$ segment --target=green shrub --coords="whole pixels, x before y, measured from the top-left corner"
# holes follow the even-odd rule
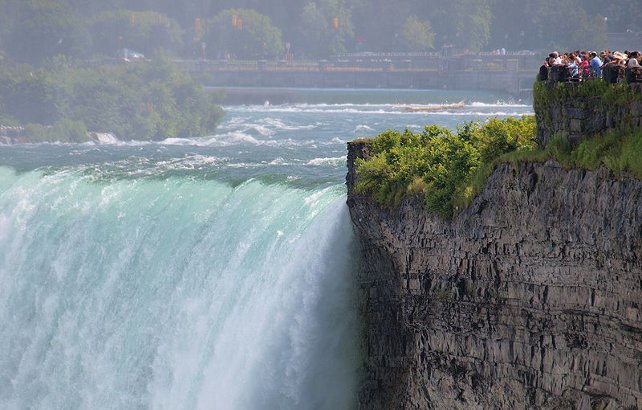
[[[482,127],[478,131],[473,133],[473,143],[479,147],[480,154],[480,158],[483,163],[489,163],[501,155],[508,152],[528,150],[532,150],[534,143],[534,138],[536,126],[534,117],[526,117],[521,119],[509,118],[501,120],[495,118],[490,120]]]
[[[618,175],[626,172],[637,178],[642,179],[642,132],[624,134],[614,130],[607,132],[582,141],[574,146],[566,139],[562,137],[556,137],[549,144],[546,151],[547,155],[566,167],[593,170],[602,165]]]
[[[534,149],[535,124],[533,117],[525,117],[521,119],[491,120],[482,125],[474,122],[465,123],[457,128],[457,134],[441,126],[428,126],[420,133],[387,131],[372,140],[373,156],[367,160],[357,160],[356,165],[359,178],[355,189],[358,193],[371,195],[376,201],[390,207],[397,206],[406,193],[423,193],[427,210],[431,213],[447,218],[456,210],[469,203],[482,188],[485,180],[492,171],[496,159],[508,152],[519,151],[530,151]]]
[[[87,129],[82,122],[65,119],[57,122],[52,126],[43,126],[39,124],[27,124],[25,127],[25,132],[31,142],[44,142],[48,141],[53,142],[85,142],[89,140]]]
[[[562,164],[569,167],[573,165],[570,162],[570,155],[573,149],[573,147],[567,136],[563,135],[555,135],[552,139],[547,146],[547,152],[549,153],[550,157],[556,160]]]

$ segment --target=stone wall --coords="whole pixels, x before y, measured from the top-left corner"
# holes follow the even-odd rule
[[[628,84],[610,85],[615,90],[625,90],[641,97],[619,100],[616,95],[612,95],[607,98],[599,92],[594,94],[583,89],[592,85],[581,82],[545,82],[536,85],[534,92],[534,108],[537,121],[537,135],[539,144],[542,149],[557,134],[567,136],[570,140],[574,141],[612,129],[623,131],[637,130],[642,129],[642,83]]]
[[[367,331],[365,342],[367,378],[360,392],[361,409],[535,409],[642,409],[642,181],[629,178],[616,178],[603,168],[594,172],[564,169],[552,161],[544,164],[500,165],[489,179],[485,190],[466,211],[447,222],[426,214],[420,198],[407,197],[398,209],[389,210],[354,192],[354,158],[369,156],[368,142],[349,143],[348,204],[355,229],[361,241],[365,267],[359,275],[362,309]]]

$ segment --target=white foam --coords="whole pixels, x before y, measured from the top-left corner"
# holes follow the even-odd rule
[[[521,107],[525,108],[532,107],[532,105],[523,104],[510,102],[498,101],[494,103],[475,102],[471,102],[470,105],[472,107],[492,107],[490,108],[497,107]]]
[[[372,129],[370,126],[363,124],[361,124],[356,127],[355,128],[354,132],[367,131],[373,131],[373,127]]]
[[[92,133],[90,134],[93,140],[98,144],[120,144],[122,141],[119,140],[114,134],[110,133],[99,133],[95,132],[97,133]]]
[[[322,158],[315,158],[307,162],[306,165],[313,166],[331,166],[335,167],[345,163],[347,158],[345,155],[340,157]]]

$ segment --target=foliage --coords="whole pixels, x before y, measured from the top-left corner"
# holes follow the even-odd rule
[[[360,176],[355,190],[362,194],[370,194],[378,202],[391,207],[397,206],[405,194],[423,192],[428,211],[446,218],[452,215],[455,205],[464,202],[461,198],[470,196],[475,190],[470,186],[478,176],[477,172],[481,167],[487,174],[489,168],[498,157],[507,152],[533,150],[535,146],[533,139],[535,131],[535,125],[532,116],[520,119],[492,120],[485,124],[468,123],[459,127],[457,134],[438,126],[428,126],[420,133],[388,131],[381,134],[372,141],[373,156],[367,160],[357,160],[357,174]]]
[[[448,289],[437,289],[436,291],[435,289],[434,295],[437,299],[442,300],[446,300],[450,298],[452,293],[452,291]]]
[[[208,55],[215,57],[235,56],[241,59],[253,59],[276,58],[284,55],[284,47],[279,29],[272,25],[270,18],[251,9],[227,9],[205,23],[204,29]]]
[[[591,10],[592,14],[587,13],[585,6],[586,1],[574,0],[542,0],[525,2],[516,0],[496,0],[492,10],[494,18],[490,47],[506,47],[512,49],[543,49],[548,50],[559,49],[563,50],[587,47],[597,49],[605,44],[607,29],[603,17],[597,18],[598,14],[604,15],[604,3],[598,10]]]
[[[347,43],[354,37],[351,15],[351,11],[346,6],[346,1],[342,0],[330,0],[332,1],[312,2],[307,3],[303,9],[297,28],[298,36],[297,53],[303,55],[321,57],[348,51]]]
[[[535,128],[535,118],[532,116],[519,119],[509,117],[503,120],[495,118],[491,119],[478,129],[471,130],[471,139],[474,145],[479,149],[481,163],[489,163],[500,156],[509,152],[531,150],[536,142],[534,138]]]
[[[13,6],[8,9],[13,11],[15,17],[12,22],[6,21],[10,26],[6,41],[6,49],[16,61],[32,64],[40,64],[44,62],[58,54],[64,54],[70,56],[81,56],[89,47],[90,43],[85,26],[79,23],[80,19],[72,8],[64,2],[25,0],[23,1],[9,4],[5,7]]]
[[[456,43],[462,47],[468,48],[474,51],[479,51],[487,46],[490,36],[492,14],[490,8],[489,2],[485,0],[454,0],[453,3],[455,13],[458,17],[455,21],[456,30],[455,35]]]
[[[102,65],[98,67],[79,67],[59,57],[48,70],[34,70],[24,66],[0,71],[0,117],[11,119],[10,123],[31,124],[35,136],[41,139],[54,138],[75,141],[83,128],[98,132],[112,132],[122,139],[138,139],[142,140],[202,136],[213,132],[222,115],[220,107],[215,104],[215,97],[173,66],[169,61],[159,58],[153,64],[145,63],[110,65]]]
[[[119,50],[127,48],[145,54],[149,54],[156,49],[179,50],[181,46],[181,31],[177,22],[165,15],[152,11],[134,11],[121,9],[114,11],[108,11],[97,14],[90,22],[89,29],[93,39],[93,48],[96,52],[111,56],[116,56]]]
[[[618,175],[627,172],[637,178],[642,179],[642,140],[642,132],[628,133],[624,134],[615,130],[611,130],[601,135],[597,135],[574,145],[564,136],[556,136],[549,144],[547,151],[551,157],[567,168],[580,168],[593,170],[602,165]]]
[[[80,143],[88,140],[88,132],[83,122],[77,121],[73,121],[68,119],[64,119],[51,126],[45,126],[38,124],[26,124],[25,129],[26,133],[29,137],[31,142],[44,142],[48,141],[71,142]]]
[[[401,30],[401,34],[406,48],[411,51],[425,51],[434,48],[434,42],[435,34],[432,30],[432,26],[428,20],[421,20],[415,16],[409,16]]]

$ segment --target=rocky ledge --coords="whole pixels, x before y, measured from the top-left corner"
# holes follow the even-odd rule
[[[368,142],[353,142],[348,145],[348,205],[366,263],[359,275],[361,301],[366,329],[366,378],[360,392],[361,409],[515,409],[526,408],[559,409],[642,409],[642,182],[630,177],[617,178],[604,168],[596,171],[567,170],[555,163],[498,166],[475,203],[448,222],[426,214],[420,198],[408,196],[398,208],[389,210],[354,192],[354,159],[369,156]]]

